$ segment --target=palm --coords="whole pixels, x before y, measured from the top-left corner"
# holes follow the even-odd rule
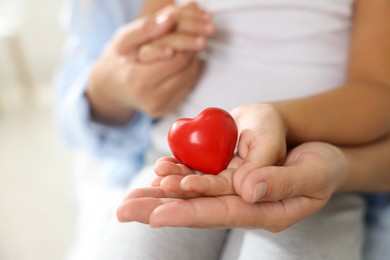
[[[241,197],[236,195],[228,195],[213,197],[202,197],[187,199],[167,198],[174,194],[168,194],[164,191],[158,188],[143,189],[141,193],[136,194],[129,200],[125,201],[119,210],[118,215],[122,215],[126,214],[126,218],[155,226],[171,226],[200,227],[205,228],[240,227],[251,228],[249,227],[263,228],[272,231],[279,231],[297,222],[301,219],[316,212],[324,206],[328,199],[318,199],[305,196],[290,198],[274,202],[268,202],[248,203],[241,199]]]

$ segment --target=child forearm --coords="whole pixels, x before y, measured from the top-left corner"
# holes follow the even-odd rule
[[[383,139],[367,145],[358,147],[342,148],[341,149],[346,156],[348,164],[348,173],[345,182],[339,187],[339,191],[348,191],[371,192],[390,192],[390,134]]]
[[[390,2],[379,0],[368,1],[362,0],[356,2],[355,8],[354,23],[352,30],[349,58],[345,86],[326,93],[311,97],[279,103],[275,104],[285,118],[288,129],[288,140],[293,143],[299,143],[305,141],[318,140],[340,144],[358,144],[374,140],[386,134],[390,129],[390,29],[388,25],[390,21]]]
[[[348,145],[360,144],[372,141],[382,137],[390,131],[390,86],[373,83],[363,82],[356,82],[334,90],[314,96],[291,100],[277,102],[273,103],[274,107],[280,112],[286,124],[287,132],[287,143],[296,144],[309,141],[322,141],[335,144]]]

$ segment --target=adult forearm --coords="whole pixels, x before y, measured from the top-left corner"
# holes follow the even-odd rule
[[[287,141],[292,144],[297,144],[309,141],[322,141],[335,144],[346,145],[361,144],[375,140],[385,135],[390,129],[390,86],[373,83],[352,83],[343,87],[317,95],[303,98],[285,101],[275,102],[273,104],[281,113],[286,123],[287,131]]]
[[[339,191],[377,192],[390,191],[390,134],[385,137],[385,138],[373,143],[366,145],[357,147],[341,148],[346,156],[348,166],[347,171],[348,173],[344,183],[340,186]]]

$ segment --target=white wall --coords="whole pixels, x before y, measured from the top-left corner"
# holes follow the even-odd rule
[[[61,260],[72,239],[75,215],[74,194],[71,181],[69,162],[69,152],[64,146],[53,118],[52,82],[54,74],[57,69],[61,56],[64,35],[59,23],[59,14],[62,4],[62,0],[25,0],[25,15],[21,30],[22,41],[28,64],[35,82],[35,91],[37,98],[32,102],[26,102],[20,94],[21,87],[16,79],[12,58],[4,42],[0,41],[0,260]]]
[[[60,10],[63,4],[61,0],[26,0],[26,5],[25,20],[22,28],[22,32],[28,58],[32,69],[36,79],[39,82],[46,79],[54,73],[61,56],[62,48],[64,37],[62,28],[60,28],[59,17]]]
[[[31,70],[34,80],[38,86],[52,78],[60,60],[64,38],[64,30],[60,27],[59,14],[63,5],[63,0],[18,0],[24,3],[24,14],[21,26],[21,34],[22,42],[28,65]],[[15,83],[15,73],[13,64],[6,45],[0,44],[0,82],[4,86],[14,85],[5,83]],[[15,0],[5,0],[8,1],[17,1]]]

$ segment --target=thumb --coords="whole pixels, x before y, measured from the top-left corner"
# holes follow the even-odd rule
[[[278,166],[271,166],[258,168],[248,173],[242,183],[241,196],[245,201],[252,203],[263,201],[278,201],[293,197],[306,196],[313,198],[324,199],[332,194],[333,190],[327,181],[327,171],[322,162],[317,157],[310,154],[306,154],[299,157],[288,165]]]
[[[284,139],[280,138],[275,132],[256,132],[250,129],[246,129],[241,132],[238,144],[238,155],[245,161],[237,169],[233,177],[234,179],[233,183],[235,189],[238,194],[242,195],[245,190],[243,187],[245,178],[247,179],[248,174],[257,169],[271,165],[280,165],[284,158],[286,147]]]
[[[146,43],[154,39],[161,37],[173,28],[175,24],[175,18],[173,13],[163,12],[156,16],[146,17],[140,18],[126,25],[119,30],[114,40],[117,44],[117,51],[121,54],[127,54],[137,48],[141,45]]]

